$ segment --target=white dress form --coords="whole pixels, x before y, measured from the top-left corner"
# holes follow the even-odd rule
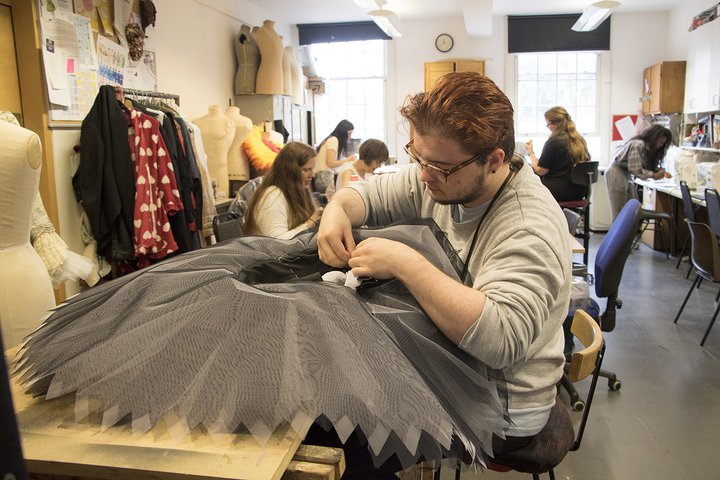
[[[0,121],[0,203],[0,326],[3,338],[3,351],[20,344],[25,336],[37,328],[48,311],[56,305],[50,277],[43,262],[30,243],[30,235],[32,210],[38,190],[42,160],[40,139],[34,132],[5,122]]]
[[[236,106],[228,106],[225,113],[233,122],[235,126],[235,133],[234,138],[228,153],[228,174],[230,180],[249,180],[249,161],[243,149],[243,143],[248,137],[252,131],[253,125],[251,119],[240,114],[240,109]]]
[[[283,53],[283,95],[292,95],[293,87],[292,62],[293,53],[291,47],[285,47]]]
[[[281,37],[274,30],[274,21],[268,20],[264,20],[262,27],[257,27],[253,30],[260,52],[260,64],[258,70],[255,93],[260,94],[283,94],[283,46]]]
[[[244,24],[241,27],[235,42],[235,48],[238,64],[238,68],[235,79],[235,95],[255,93],[257,75],[260,62],[260,54],[258,45],[249,25]]]
[[[219,106],[211,105],[208,109],[208,114],[192,121],[200,129],[203,144],[207,158],[208,171],[212,180],[217,183],[215,198],[227,198],[229,190],[228,161],[228,153],[234,137],[236,128],[234,122],[221,111]]]

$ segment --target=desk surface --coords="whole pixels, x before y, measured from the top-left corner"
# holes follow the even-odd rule
[[[667,179],[656,181],[651,179],[647,180],[637,179],[637,178],[633,181],[638,185],[639,185],[665,193],[679,199],[682,199],[682,195],[680,187],[673,179]],[[693,190],[690,190],[693,203],[705,207],[707,207],[704,196],[705,188],[698,188]]]
[[[571,249],[573,254],[580,253],[584,253],[585,249],[582,244],[578,241],[578,239],[571,234],[569,234],[570,240]]]
[[[250,434],[216,435],[193,431],[190,435],[178,435],[183,439],[173,440],[173,430],[159,424],[144,435],[134,436],[129,425],[117,425],[100,432],[99,420],[74,422],[74,399],[71,395],[46,402],[26,395],[13,379],[11,387],[21,436],[23,452],[29,472],[35,473],[74,476],[113,480],[129,480],[224,479],[271,480],[280,479],[300,446],[301,437],[288,427],[282,427],[275,431],[265,446],[259,446]]]

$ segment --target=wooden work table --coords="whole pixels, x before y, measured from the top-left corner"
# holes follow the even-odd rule
[[[209,434],[198,430],[185,435],[175,433],[161,422],[144,435],[134,435],[129,424],[113,426],[102,431],[99,415],[76,423],[74,415],[74,397],[70,395],[47,401],[27,395],[13,378],[11,387],[26,465],[29,473],[111,480],[151,480],[206,479],[261,480],[296,479],[331,480],[339,478],[345,470],[344,456],[341,449],[301,445],[301,436],[289,427],[279,427],[264,446],[260,446],[250,434]]]

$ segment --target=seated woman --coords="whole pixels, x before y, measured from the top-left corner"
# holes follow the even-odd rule
[[[575,164],[588,161],[590,157],[585,139],[577,132],[575,124],[565,108],[557,106],[552,108],[545,112],[546,125],[551,130],[551,135],[543,147],[540,159],[536,157],[531,140],[526,143],[525,147],[532,163],[533,170],[540,176],[543,184],[547,187],[558,202],[570,201],[583,199],[587,194],[587,187],[576,184],[571,180],[571,172]]]
[[[363,142],[359,149],[359,159],[351,163],[346,164],[341,168],[336,181],[335,189],[336,191],[349,185],[353,176],[356,176],[358,181],[365,181],[367,175],[372,175],[375,170],[388,161],[389,157],[388,149],[383,141],[375,139],[368,139]]]
[[[344,164],[351,163],[358,159],[355,155],[346,157],[348,149],[348,142],[352,137],[354,126],[349,120],[341,120],[336,126],[332,133],[322,141],[318,148],[318,157],[315,166],[315,172],[330,170],[336,175],[340,167]]]
[[[317,207],[310,191],[310,186],[314,173],[316,154],[313,148],[300,142],[289,142],[278,154],[271,167],[265,175],[262,183],[250,200],[245,211],[243,229],[246,234],[267,236],[282,239],[289,239],[301,232],[318,224],[323,210]]]

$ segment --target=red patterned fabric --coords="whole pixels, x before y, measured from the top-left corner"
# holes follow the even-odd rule
[[[162,258],[178,250],[167,216],[173,214],[183,209],[171,160],[160,132],[160,124],[156,119],[137,110],[131,110],[129,116],[129,127],[128,132],[132,159],[134,167],[136,189],[134,211],[134,250],[137,257]]]

